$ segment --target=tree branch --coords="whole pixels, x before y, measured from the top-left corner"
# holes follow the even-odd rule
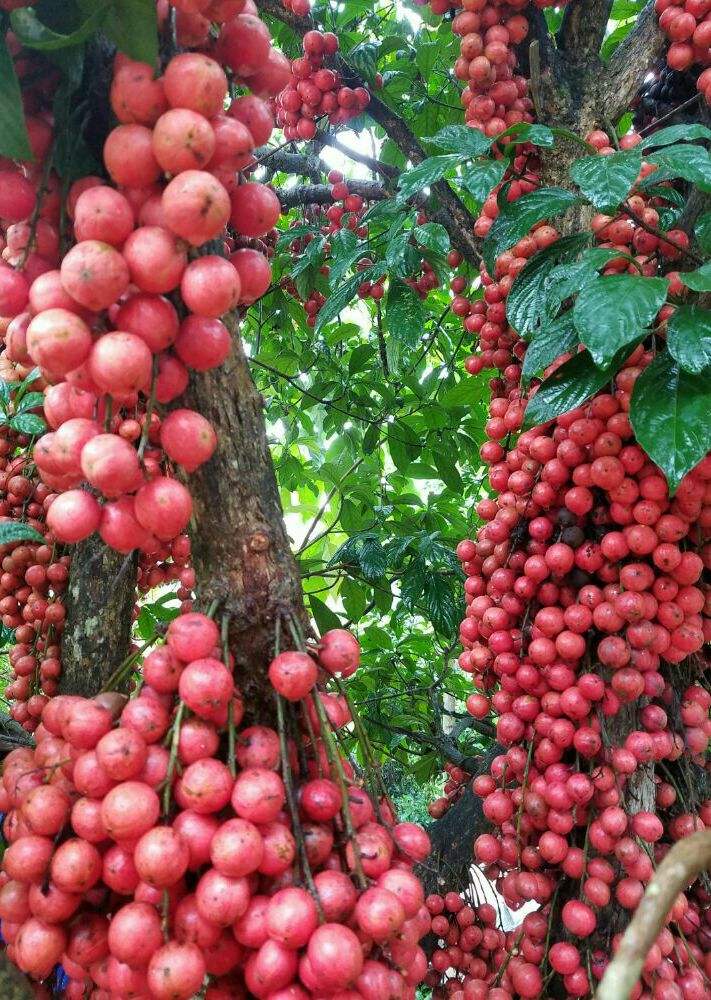
[[[331,192],[331,184],[318,184],[316,185],[301,185],[290,188],[282,188],[277,192],[283,211],[300,205],[319,204],[331,204],[335,200]],[[360,195],[367,201],[383,200],[389,197],[389,193],[380,182],[348,180],[348,192]]]
[[[608,22],[613,0],[573,0],[565,8],[562,24],[558,36],[558,48],[566,53],[567,60],[579,63],[586,63],[598,56]]]
[[[432,192],[436,197],[438,205],[434,212],[429,212],[429,217],[443,225],[448,232],[452,245],[462,253],[463,257],[478,266],[481,260],[480,241],[473,234],[474,218],[461,200],[445,180],[432,185]],[[379,124],[407,158],[415,164],[425,159],[427,154],[405,121],[378,97],[371,93],[371,100],[367,110],[368,115]],[[287,25],[301,36],[315,26],[311,19],[299,17],[282,5],[281,0],[258,0],[257,5],[262,12]],[[331,62],[349,85],[360,85],[363,81],[343,57],[336,56]]]
[[[634,28],[610,58],[607,69],[599,83],[598,104],[601,114],[603,110],[611,121],[616,122],[625,111],[638,91],[647,71],[655,64],[666,48],[666,39],[658,24],[658,18],[654,8],[654,3],[650,1],[641,13]]]
[[[319,134],[319,138],[323,143],[340,152],[350,159],[363,165],[387,178],[394,178],[398,176],[400,172],[397,168],[389,164],[382,163],[381,161],[352,149],[341,142],[336,135],[328,132]]]
[[[704,830],[678,841],[671,849],[659,866],[623,936],[616,954],[606,970],[596,995],[596,1000],[628,1000],[640,974],[649,951],[655,941],[676,898],[700,873],[711,866],[711,830]]]

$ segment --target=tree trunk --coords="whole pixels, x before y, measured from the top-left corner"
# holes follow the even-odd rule
[[[67,616],[61,644],[62,660],[61,693],[93,697],[126,657],[130,641],[132,614],[135,597],[137,552],[126,556],[107,547],[96,534],[74,548],[65,601]]]
[[[210,420],[219,441],[213,457],[188,478],[193,500],[193,518],[191,533],[200,604],[204,608],[216,600],[221,613],[229,616],[229,647],[235,657],[236,680],[244,696],[248,714],[259,709],[260,719],[271,712],[272,697],[266,670],[274,654],[276,623],[281,620],[281,647],[292,645],[287,617],[294,616],[304,628],[307,624],[299,572],[291,551],[266,434],[263,399],[253,383],[239,335],[234,332],[232,353],[222,367],[203,373],[193,373],[184,402]]]

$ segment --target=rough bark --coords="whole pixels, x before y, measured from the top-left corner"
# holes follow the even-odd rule
[[[600,82],[598,94],[598,104],[610,120],[615,121],[627,110],[631,101],[637,93],[648,70],[653,67],[666,48],[667,41],[658,24],[658,15],[654,9],[654,5],[651,1],[640,14],[634,28],[617,49],[609,61],[606,72]]]
[[[189,478],[194,507],[191,533],[200,607],[206,607],[216,600],[219,615],[228,614],[230,647],[236,659],[236,677],[249,711],[259,708],[261,721],[273,703],[267,677],[267,665],[273,656],[277,620],[281,620],[281,647],[292,645],[287,618],[291,615],[307,626],[299,573],[286,532],[273,464],[269,450],[263,413],[264,401],[253,382],[238,333],[234,333],[231,357],[219,369],[193,374],[184,402],[208,418],[217,433],[218,445],[213,457]]]
[[[295,187],[281,189],[278,194],[282,209],[287,210],[293,207],[301,205],[317,204],[324,205],[332,204],[335,200],[331,192],[331,185],[325,184],[316,184],[312,185],[299,185]],[[380,182],[354,181],[349,180],[348,185],[349,193],[360,195],[369,201],[382,200],[392,196]]]
[[[65,597],[67,615],[61,644],[62,660],[61,693],[91,697],[97,693],[126,657],[130,641],[132,610],[134,604],[137,561],[137,554],[126,556],[107,547],[96,534],[74,548],[68,588]]]

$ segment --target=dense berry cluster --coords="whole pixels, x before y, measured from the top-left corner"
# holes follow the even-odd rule
[[[345,85],[339,73],[323,64],[337,52],[339,45],[337,36],[330,32],[324,33],[314,30],[306,33],[303,38],[303,55],[291,63],[292,80],[279,94],[277,100],[277,123],[283,127],[285,139],[313,140],[319,119],[327,119],[331,125],[343,124],[362,113],[371,101],[368,90],[361,86],[354,88]]]
[[[655,9],[659,17],[659,25],[671,42],[667,51],[667,63],[672,70],[681,71],[687,70],[693,66],[710,67],[711,61],[711,10],[706,0],[686,0],[680,3],[673,0],[655,0]],[[697,82],[697,88],[703,95],[707,103],[711,103],[711,67],[700,72]]]
[[[59,695],[44,707],[35,750],[14,750],[6,760],[0,792],[7,841],[0,894],[1,930],[11,958],[35,979],[46,979],[59,961],[69,977],[66,998],[152,997],[156,1000],[187,1000],[200,991],[209,975],[208,1000],[236,997],[302,998],[353,990],[365,998],[412,997],[428,963],[418,943],[431,926],[422,887],[410,869],[430,851],[426,833],[414,824],[396,822],[387,799],[374,799],[356,783],[349,763],[335,749],[334,731],[351,720],[345,699],[316,688],[332,675],[349,676],[358,668],[359,644],[349,633],[335,629],[310,651],[282,651],[270,665],[269,678],[283,700],[278,727],[241,726],[244,708],[228,659],[222,659],[218,626],[204,614],[188,613],[170,623],[165,642],[146,657],[139,696],[101,695],[92,700]],[[281,711],[287,715],[293,735],[288,737]]]

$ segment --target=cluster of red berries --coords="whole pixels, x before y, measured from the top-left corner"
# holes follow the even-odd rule
[[[467,785],[471,778],[470,774],[463,769],[447,761],[443,767],[448,777],[445,781],[442,794],[428,804],[428,813],[434,819],[440,819],[464,793]]]
[[[291,68],[292,79],[277,96],[277,123],[283,127],[285,139],[312,140],[316,134],[318,120],[326,117],[331,125],[343,124],[362,113],[370,103],[370,94],[364,86],[352,88],[344,84],[338,72],[324,65],[324,61],[336,54],[339,45],[337,36],[331,32],[323,33],[312,29],[303,36],[303,56],[292,61]]]
[[[189,260],[188,249],[225,236],[227,225],[239,237],[253,239],[269,232],[280,214],[279,200],[267,185],[237,182],[237,173],[250,163],[253,147],[272,131],[268,106],[254,96],[240,98],[223,114],[229,81],[219,63],[202,53],[184,53],[173,58],[159,79],[148,65],[117,58],[110,102],[120,123],[108,136],[104,150],[105,165],[118,190],[95,178],[84,178],[72,187],[67,204],[77,242],[55,269],[46,270],[31,281],[27,268],[10,272],[23,293],[14,302],[7,338],[13,357],[38,364],[51,385],[45,394],[45,415],[52,429],[37,442],[33,454],[43,482],[60,493],[48,512],[48,524],[58,541],[74,543],[98,529],[105,542],[120,551],[150,551],[180,535],[189,520],[192,504],[187,490],[165,467],[171,461],[191,472],[210,457],[217,443],[211,424],[195,411],[179,408],[160,420],[154,406],[174,401],[187,387],[188,367],[201,372],[223,363],[230,350],[230,333],[219,316],[258,297],[270,283],[270,265],[264,256],[246,247],[226,258],[214,254]],[[269,47],[267,28],[250,15],[240,15],[223,25],[218,45],[228,65],[244,68],[244,61],[266,58],[254,37]],[[24,222],[33,214],[37,198],[29,180],[12,173],[14,218],[0,206],[1,217]],[[182,321],[166,294],[178,289],[189,313]],[[102,506],[93,493],[80,487],[83,481],[109,501]]]
[[[159,1000],[187,1000],[205,987],[207,1000],[250,996],[300,1000],[323,994],[413,997],[428,965],[418,942],[431,928],[422,888],[411,867],[429,854],[428,835],[413,823],[397,823],[386,799],[374,800],[354,781],[351,766],[336,752],[333,732],[351,720],[346,700],[315,688],[336,673],[345,678],[357,668],[360,648],[352,635],[335,629],[309,652],[285,651],[275,657],[268,674],[285,701],[300,750],[282,727],[241,726],[244,708],[233,678],[231,658],[222,660],[218,627],[209,617],[191,612],[171,622],[164,642],[144,659],[142,689],[130,700],[111,692],[93,700],[59,695],[45,706],[34,749],[14,750],[6,759],[0,792],[7,841],[0,892],[0,926],[9,957],[34,979],[46,979],[59,962],[68,976],[66,999],[144,996]]]
[[[697,81],[697,88],[703,95],[707,103],[711,105],[711,7],[706,0],[655,0],[655,10],[659,17],[659,25],[671,42],[667,51],[667,63],[670,68],[677,71],[687,70],[694,65],[708,67],[701,72]]]

